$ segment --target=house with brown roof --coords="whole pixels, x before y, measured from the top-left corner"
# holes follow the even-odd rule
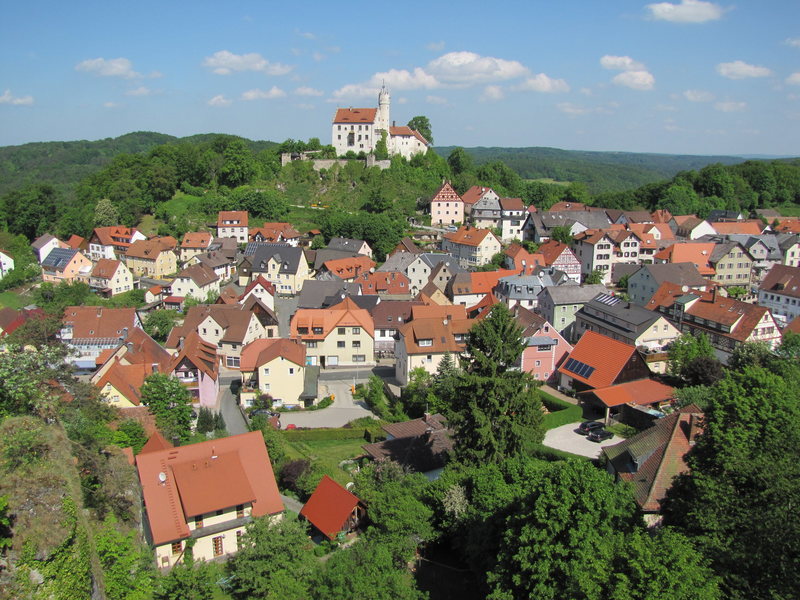
[[[445,354],[450,354],[457,363],[457,356],[466,348],[466,337],[475,321],[464,317],[464,308],[459,306],[441,307],[435,306],[442,316],[426,317],[419,318],[414,316],[418,309],[434,307],[414,306],[412,310],[412,320],[399,328],[397,340],[395,344],[395,377],[403,387],[408,384],[411,372],[416,368],[422,368],[434,375]],[[455,310],[460,308],[461,314]]]
[[[676,477],[689,471],[685,458],[702,430],[703,414],[696,405],[689,405],[655,422],[653,426],[617,444],[603,447],[602,451],[606,458],[606,469],[619,481],[626,481],[632,486],[634,497],[641,510],[648,525],[654,526],[661,520],[659,515],[664,500]]]
[[[184,263],[198,254],[208,251],[213,239],[209,232],[187,232],[182,239],[180,247],[180,261]]]
[[[233,277],[236,269],[236,256],[220,250],[211,250],[211,251],[200,253],[188,260],[185,266],[202,265],[212,270],[221,281],[227,280]]]
[[[411,293],[410,286],[410,281],[408,277],[402,273],[396,272],[371,272],[367,273],[362,273],[353,280],[356,283],[361,286],[361,295],[404,296],[410,297]]]
[[[800,267],[792,267],[784,265],[774,265],[770,270],[759,288],[758,295],[758,304],[769,309],[775,318],[784,326],[800,316]]]
[[[390,154],[394,155],[398,154],[409,160],[416,154],[423,154],[428,150],[429,143],[421,133],[407,126],[390,126],[388,144]]]
[[[445,419],[441,414],[426,414],[421,418],[404,422],[384,425],[383,429],[387,434],[387,440],[362,446],[368,455],[375,461],[391,460],[398,463],[410,471],[423,473],[431,482],[439,477],[453,449],[453,441]]]
[[[505,254],[504,265],[507,269],[515,270],[517,273],[528,272],[537,267],[541,267],[545,266],[545,260],[543,255],[537,252],[532,254],[519,244],[513,243],[502,252]],[[578,270],[581,268],[578,263]]]
[[[452,187],[449,181],[445,181],[439,189],[434,195],[431,201],[430,209],[432,225],[459,225],[464,222],[464,203],[458,194]]]
[[[266,222],[260,227],[251,227],[249,230],[249,241],[257,242],[284,243],[294,246],[298,246],[301,235],[291,224],[284,222]]]
[[[162,278],[177,272],[177,257],[175,250],[178,241],[170,235],[146,240],[137,240],[129,246],[125,255],[125,261],[127,266],[134,275],[155,278]]]
[[[453,303],[467,307],[474,306],[487,294],[493,291],[502,278],[517,275],[517,271],[509,269],[503,269],[495,271],[456,273],[446,287],[446,293]]]
[[[324,263],[322,268],[317,275],[317,279],[328,278],[331,274],[345,281],[353,281],[360,275],[364,273],[369,273],[377,264],[367,256],[358,255],[360,256],[341,258],[329,260]]]
[[[306,366],[306,346],[297,339],[275,338],[255,340],[246,345],[242,352],[240,368],[242,383],[241,402],[246,407],[251,406],[257,396],[267,394],[273,398],[273,404],[279,406],[303,406],[306,400],[312,401],[317,397],[316,388],[318,368]]]
[[[391,256],[397,253],[402,253],[404,252],[414,254],[419,254],[423,252],[421,248],[409,237],[405,235],[401,240],[388,256]]]
[[[42,270],[42,281],[56,284],[63,282],[72,283],[76,281],[85,281],[89,279],[92,268],[92,264],[90,260],[79,251],[74,249],[56,248],[51,250],[41,264]]]
[[[649,411],[658,411],[674,401],[674,388],[649,378],[625,382],[602,388],[596,388],[578,393],[583,402],[601,410],[604,415],[604,421],[607,426],[612,417],[621,422],[627,423],[630,419],[634,421],[631,425],[645,421],[649,423],[656,417]],[[637,409],[646,416],[635,419],[626,416]]]
[[[611,279],[612,267],[617,264],[639,264],[645,260],[651,260],[657,248],[654,238],[650,234],[638,233],[622,226],[615,226],[605,229],[588,229],[574,236],[574,252],[581,264],[582,275],[587,276],[594,271],[599,271],[603,273],[603,283],[608,284]]]
[[[712,242],[677,242],[655,253],[653,262],[657,264],[676,263],[692,263],[701,275],[705,277],[714,277],[715,271],[710,262],[711,256],[716,244]]]
[[[216,346],[205,341],[195,332],[191,332],[184,340],[177,353],[172,359],[169,368],[170,374],[178,379],[187,388],[194,404],[207,407],[212,407],[216,406],[219,390],[219,374],[217,350]]]
[[[581,280],[581,263],[570,247],[562,242],[551,239],[541,244],[537,251],[537,255],[541,255],[544,260],[544,266],[552,267],[563,272],[573,281],[579,284]]]
[[[421,301],[407,300],[382,300],[370,310],[374,325],[374,349],[377,355],[394,355],[395,343],[398,330],[411,318],[412,307],[421,304]]]
[[[608,337],[592,331],[586,331],[577,342],[573,350],[559,368],[561,387],[575,390],[579,392],[589,389],[602,388],[638,379],[649,378],[650,372],[645,361],[634,346]]]
[[[205,300],[210,294],[214,296],[219,294],[220,286],[220,279],[212,269],[203,264],[195,264],[185,268],[179,272],[171,286],[172,295],[187,298],[191,296],[198,300]]]
[[[231,237],[236,239],[239,244],[247,244],[249,235],[248,220],[248,211],[219,211],[216,227],[217,227],[217,237]]]
[[[89,285],[97,294],[107,297],[112,297],[118,294],[127,292],[133,290],[133,276],[128,268],[119,260],[103,258],[96,262],[91,272],[89,279]]]
[[[136,241],[143,241],[148,238],[137,229],[120,226],[96,227],[89,239],[89,258],[93,261],[97,261],[103,258],[114,259],[124,256],[127,252],[128,248]]]
[[[247,301],[251,296],[256,298],[269,308],[274,311],[274,306],[276,291],[274,285],[262,276],[257,276],[245,289],[238,300],[243,303]]]
[[[368,311],[359,307],[349,296],[339,303],[324,309],[298,309],[292,317],[290,330],[292,338],[301,340],[307,348],[306,364],[311,365],[318,365],[323,368],[339,366],[361,366],[374,364],[374,323]]]
[[[573,346],[542,316],[517,304],[512,310],[515,319],[519,325],[523,327],[522,337],[525,347],[519,361],[520,370],[530,373],[536,380],[547,382],[558,378],[557,368],[563,361],[567,354],[573,350]]]
[[[255,297],[251,297],[242,304],[221,304],[192,306],[187,312],[183,324],[171,330],[165,346],[170,349],[179,349],[181,338],[186,339],[192,331],[197,332],[202,339],[216,347],[220,361],[227,368],[239,369],[242,348],[255,339],[278,337],[278,321],[273,312]]]
[[[95,359],[99,356],[103,350],[115,348],[124,343],[135,327],[141,329],[141,322],[134,308],[112,308],[89,306],[71,306],[65,308],[61,329],[58,336],[61,341],[77,353],[73,361],[80,365],[88,360],[91,364],[90,368],[94,370]]]
[[[709,222],[694,215],[679,215],[673,217],[669,223],[670,228],[672,229],[677,237],[689,240],[694,240],[706,235],[714,235],[716,231]]]
[[[354,495],[325,474],[313,493],[300,511],[299,515],[308,521],[316,532],[320,533],[330,540],[356,530],[364,518],[366,509],[363,503]]]
[[[146,511],[145,532],[147,540],[154,548],[158,567],[164,569],[181,562],[188,542],[192,539],[194,559],[208,561],[234,554],[239,548],[246,526],[259,516],[276,520],[282,518],[284,509],[262,434],[257,431],[193,444],[138,454],[136,463]]]
[[[457,231],[444,234],[442,242],[442,250],[457,260],[463,268],[476,267],[489,263],[494,255],[502,251],[501,241],[488,229],[477,228],[470,226],[462,226]]]
[[[702,332],[706,334],[721,361],[726,362],[735,348],[740,344],[747,342],[764,341],[773,349],[780,344],[782,339],[781,330],[768,308],[724,297],[716,292],[716,287],[710,292],[691,291],[687,292],[679,286],[665,282],[648,303],[646,307],[663,313],[683,333],[698,335]]]
[[[465,215],[471,215],[474,205],[481,200],[499,200],[499,196],[490,188],[482,186],[473,186],[460,196],[464,203]]]
[[[722,235],[736,234],[749,235],[761,235],[765,230],[769,230],[769,226],[765,225],[760,219],[754,219],[752,220],[731,221],[721,222],[711,222],[710,224],[716,233]]]

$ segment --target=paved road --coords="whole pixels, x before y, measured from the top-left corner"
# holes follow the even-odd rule
[[[341,379],[320,381],[320,397],[324,397],[330,394],[334,394],[334,403],[330,407],[316,411],[296,412],[285,412],[281,414],[281,424],[284,429],[291,424],[300,427],[316,428],[325,427],[340,427],[353,420],[364,417],[378,418],[359,400],[354,400],[351,393],[352,378],[339,378]],[[362,372],[366,375],[370,372],[366,369]]]
[[[235,397],[231,390],[231,382],[240,380],[240,376],[237,371],[235,375],[220,373],[220,389],[218,401],[219,408],[225,421],[227,430],[229,434],[234,435],[249,432],[248,427],[236,403]]]
[[[303,506],[303,504],[297,500],[288,496],[282,495],[281,494],[281,498],[284,504],[285,508],[299,514],[299,513]]]
[[[598,443],[589,441],[586,437],[574,432],[580,422],[577,422],[552,429],[546,432],[543,444],[549,447],[579,455],[585,456],[591,458],[598,458],[601,453],[602,447],[616,444],[622,441],[622,438],[615,436],[608,440]]]
[[[290,321],[292,316],[297,309],[299,296],[287,297],[275,296],[275,312],[278,320],[279,334],[280,338],[288,338],[290,331]]]

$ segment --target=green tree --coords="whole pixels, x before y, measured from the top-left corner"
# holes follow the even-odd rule
[[[124,533],[119,530],[120,525],[114,515],[108,515],[95,536],[95,547],[103,570],[105,591],[105,596],[110,600],[146,600],[152,597],[154,573],[150,565],[150,551],[136,542],[136,532],[132,530]]]
[[[162,373],[155,373],[146,378],[141,388],[141,394],[142,404],[149,407],[155,418],[157,427],[168,440],[178,439],[183,442],[187,441],[190,435],[191,417],[191,397],[185,386],[178,380]]]
[[[144,330],[157,341],[161,342],[165,342],[170,332],[181,317],[177,311],[173,310],[160,309],[148,313],[144,320]]]
[[[713,348],[707,336],[703,332],[696,336],[686,333],[674,340],[670,346],[668,352],[668,372],[672,375],[678,377],[685,378],[686,370],[692,362],[699,358],[714,358],[714,353]]]
[[[315,235],[311,242],[311,249],[316,250],[326,247],[325,237],[321,235]]]
[[[468,336],[465,352],[460,360],[463,371],[458,378],[452,398],[446,399],[452,407],[449,416],[455,432],[456,454],[460,460],[498,462],[521,453],[529,452],[543,439],[541,404],[534,379],[527,373],[515,369],[525,347],[521,337],[522,330],[504,304],[493,305],[489,315],[473,327]]]
[[[562,226],[557,226],[552,228],[550,232],[550,238],[557,241],[567,244],[569,244],[573,241],[573,237],[570,230],[569,226],[564,225]]]
[[[168,574],[159,578],[153,593],[154,600],[210,600],[214,597],[216,586],[210,565],[202,561],[195,563],[191,544],[187,543],[187,547],[184,552],[183,561],[172,568]]]
[[[225,148],[222,154],[222,162],[218,172],[218,179],[220,184],[233,188],[249,183],[256,175],[257,171],[257,164],[254,157],[243,139],[236,138],[231,140]]]
[[[412,118],[407,124],[408,127],[419,132],[428,142],[431,146],[434,144],[430,120],[425,116],[420,115]]]
[[[11,528],[12,520],[9,510],[8,495],[0,496],[0,555],[4,555],[7,548],[11,547],[12,543],[12,532]]]
[[[100,227],[111,226],[119,224],[119,214],[116,208],[109,198],[101,198],[95,206],[94,212],[95,218],[94,223],[96,227]]]
[[[705,413],[703,434],[687,457],[690,473],[678,478],[669,493],[665,508],[665,521],[688,535],[723,580],[723,588],[729,598],[765,600],[796,598],[800,595],[800,575],[796,567],[800,559],[800,522],[796,519],[794,507],[800,505],[800,406],[797,400],[796,388],[779,375],[758,367],[749,366],[739,370],[728,370],[725,377],[713,387],[708,408]]]
[[[250,426],[250,431],[261,431],[265,442],[273,469],[277,473],[286,461],[287,457],[287,443],[281,431],[275,430],[264,415],[256,415],[251,419]]]
[[[214,416],[210,410],[205,407],[200,407],[198,414],[198,419],[196,425],[196,431],[203,434],[212,432],[214,429]]]
[[[461,173],[471,172],[474,168],[474,162],[472,158],[463,147],[456,147],[451,152],[447,159],[447,162],[455,176],[463,174]]]
[[[378,160],[385,160],[389,158],[389,155],[387,143],[387,132],[382,130],[381,135],[381,139],[377,143],[375,147],[375,158]]]
[[[602,284],[604,277],[604,271],[597,269],[595,269],[585,277],[584,283],[588,285]]]
[[[228,563],[230,593],[234,599],[248,600],[254,598],[269,600],[304,600],[309,597],[309,584],[316,562],[310,547],[306,524],[297,520],[285,518],[273,524],[267,516],[255,520],[247,526],[247,530],[242,539],[239,551]]]
[[[64,346],[43,346],[36,352],[25,352],[21,347],[8,344],[6,352],[0,361],[0,417],[33,413],[47,417],[52,417],[57,407],[57,400],[52,391],[52,382],[66,382],[71,374],[64,364],[66,353]]]
[[[138,421],[134,419],[125,419],[119,424],[115,438],[115,443],[121,447],[132,447],[134,454],[138,454],[147,441],[148,437],[143,425]]]

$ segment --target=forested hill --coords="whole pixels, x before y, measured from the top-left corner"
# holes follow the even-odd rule
[[[123,154],[134,154],[145,153],[160,145],[179,143],[200,144],[215,138],[220,134],[201,134],[180,138],[155,132],[133,132],[118,137],[93,141],[43,142],[12,146],[0,147],[0,195],[29,184],[48,183],[61,188],[68,188],[104,167],[116,156]],[[245,140],[252,151],[256,152],[278,145],[273,142],[254,142]]]
[[[591,193],[597,193],[629,190],[646,184],[671,178],[681,171],[698,170],[709,164],[718,163],[729,165],[743,162],[745,158],[733,156],[709,156],[614,152],[575,151],[544,147],[509,148],[495,147],[464,148],[477,165],[498,161],[503,162],[525,179],[551,179],[564,182],[583,182]],[[435,147],[436,152],[446,158],[455,147]]]

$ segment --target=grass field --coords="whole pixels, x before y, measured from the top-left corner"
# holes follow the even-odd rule
[[[302,458],[315,460],[340,483],[344,485],[351,480],[350,475],[339,467],[339,462],[365,454],[361,446],[367,443],[364,439],[346,439],[344,440],[332,440],[287,442],[287,454],[290,459],[298,459]]]
[[[311,229],[318,228],[318,219],[321,211],[315,208],[292,206],[288,215],[285,220],[292,224],[300,233],[304,233]]]
[[[800,206],[796,205],[789,205],[785,206],[779,206],[775,208],[782,216],[791,217],[796,217],[800,216]]]
[[[526,181],[534,182],[538,182],[542,183],[566,186],[570,185],[571,182],[565,181],[561,181],[555,180],[551,178],[538,178],[536,179],[526,179]]]
[[[24,294],[14,290],[9,290],[4,292],[0,292],[0,307],[6,307],[15,309],[19,309],[32,303],[32,297],[28,294]],[[26,285],[25,288],[30,287]]]

